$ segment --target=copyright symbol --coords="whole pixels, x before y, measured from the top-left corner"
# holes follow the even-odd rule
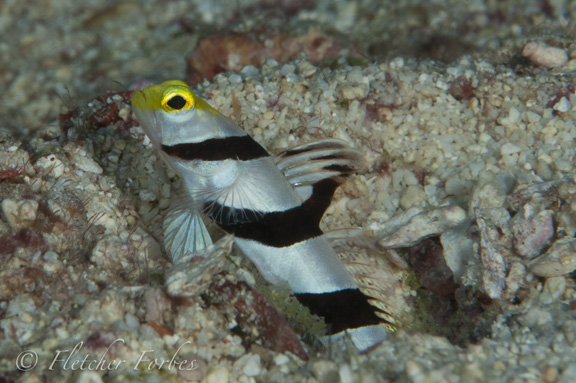
[[[33,369],[36,365],[38,361],[38,354],[34,351],[23,351],[17,356],[15,364],[19,371],[27,371]]]

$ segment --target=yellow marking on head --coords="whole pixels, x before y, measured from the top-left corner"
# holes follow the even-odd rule
[[[133,92],[132,103],[133,107],[143,110],[162,111],[170,113],[175,113],[190,110],[194,108],[201,110],[207,110],[216,111],[205,102],[193,93],[189,86],[184,82],[176,80],[171,80],[160,84],[150,86],[140,91]]]

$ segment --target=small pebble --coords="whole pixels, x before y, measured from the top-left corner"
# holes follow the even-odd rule
[[[565,239],[557,240],[546,253],[535,259],[530,265],[530,270],[536,275],[542,277],[553,277],[562,276],[576,270],[576,239],[569,238]]]
[[[225,366],[218,366],[208,372],[205,379],[205,383],[228,383],[230,379],[230,374],[228,370]]]
[[[230,74],[228,78],[229,82],[232,84],[237,84],[241,82],[242,82],[242,78],[240,75],[236,74]]]
[[[572,106],[570,102],[566,97],[562,97],[554,106],[553,109],[559,112],[564,112],[562,113],[568,112],[571,108]]]
[[[315,74],[317,70],[317,68],[308,61],[304,61],[299,65],[298,72],[299,70],[299,75],[303,77],[307,77],[311,76]]]
[[[503,145],[502,146],[500,150],[500,151],[503,156],[512,154],[517,153],[522,151],[522,149],[518,146],[514,144],[510,143],[507,143]]]
[[[333,361],[324,359],[320,359],[313,362],[311,367],[313,375],[321,382],[338,382],[338,370],[337,366]]]
[[[529,258],[533,258],[537,256],[544,247],[553,237],[555,233],[553,218],[553,212],[548,210],[544,210],[537,215],[519,220],[515,222],[511,225],[511,231],[514,237],[514,248],[519,255]]]
[[[343,86],[341,90],[343,98],[348,100],[361,99],[366,97],[369,89],[368,85],[361,83],[350,83]]]
[[[103,170],[100,165],[90,158],[78,155],[77,154],[74,158],[73,162],[76,167],[81,170],[92,173],[97,174],[102,174]]]
[[[572,363],[562,370],[562,372],[558,380],[554,382],[561,383],[572,383],[574,382],[574,378],[576,375],[576,362]]]
[[[259,69],[255,67],[252,65],[247,65],[242,69],[240,73],[245,76],[247,77],[251,77],[256,76],[259,74]]]
[[[205,361],[197,356],[193,354],[181,354],[179,360],[182,364],[177,370],[178,371],[178,375],[188,381],[194,381],[198,382],[202,380],[206,375],[207,365]]]
[[[281,75],[286,76],[290,74],[293,74],[296,68],[294,64],[286,64],[284,65],[283,65],[280,71]]]
[[[77,383],[103,383],[102,376],[101,378],[100,374],[95,371],[86,370],[81,372],[80,373],[75,381]]]
[[[243,356],[233,364],[235,367],[241,369],[244,375],[251,377],[258,376],[261,372],[261,367],[260,362],[261,364],[260,356],[257,354],[251,354],[251,353]]]
[[[355,375],[351,367],[347,364],[344,364],[340,366],[339,371],[340,382],[343,383],[354,383],[355,381]]]
[[[420,205],[426,198],[426,194],[422,186],[418,185],[410,185],[403,191],[400,200],[400,206],[404,209],[408,209]]]
[[[278,354],[274,356],[274,363],[278,366],[284,365],[288,363],[291,360],[284,354]]]
[[[540,302],[543,304],[550,304],[560,299],[564,293],[566,289],[567,283],[566,278],[562,277],[554,277],[547,279],[540,297]]]

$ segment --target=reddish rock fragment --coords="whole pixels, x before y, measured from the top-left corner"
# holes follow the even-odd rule
[[[113,125],[117,128],[124,130],[128,130],[132,127],[137,125],[136,121],[130,117],[128,107],[131,103],[131,98],[133,91],[124,91],[120,92],[112,93],[97,97],[88,103],[88,107],[77,107],[71,110],[67,110],[59,115],[59,123],[65,135],[67,135],[68,130],[74,127],[78,122],[83,123],[87,121],[92,128],[96,129],[105,128]],[[122,115],[123,111],[127,113]]]
[[[106,350],[112,346],[118,338],[118,337],[111,332],[102,331],[100,330],[96,330],[85,339],[84,344],[89,348],[93,350]]]
[[[475,97],[474,89],[468,79],[462,76],[460,76],[454,80],[449,89],[449,93],[456,99],[460,101],[461,100],[467,100]]]
[[[126,124],[119,114],[121,103],[124,103],[130,105],[131,101],[132,91],[121,92],[97,97],[94,101],[101,103],[102,105],[91,114],[88,118],[89,124],[95,128],[103,128],[112,125],[122,126]],[[108,100],[117,95],[122,98],[122,102],[115,102],[109,103]]]
[[[0,169],[0,180],[12,178],[24,175],[25,172],[24,167],[18,167],[14,168]]]
[[[148,321],[147,324],[155,330],[158,334],[162,336],[166,336],[166,335],[170,336],[174,335],[173,332],[160,325],[154,321]]]
[[[309,61],[313,63],[317,63],[329,58],[333,57],[344,47],[332,38],[314,31],[310,30],[303,39],[300,39],[301,47],[300,47],[306,54]],[[360,56],[355,56],[353,51],[352,56],[363,58]]]
[[[200,40],[191,55],[187,59],[188,65],[187,72],[189,84],[196,84],[206,79],[210,80],[217,74],[229,71],[238,73],[248,64],[259,68],[266,59],[273,58],[281,64],[299,56],[301,52],[305,52],[309,61],[315,63],[334,57],[344,47],[335,40],[311,29],[304,36],[292,37],[277,31],[269,31],[258,34],[250,33],[224,33],[208,36]]]
[[[238,322],[247,326],[256,326],[260,335],[263,345],[272,350],[279,353],[290,352],[304,360],[309,359],[303,347],[298,336],[292,329],[284,317],[269,301],[266,297],[256,291],[244,282],[239,282],[235,283],[227,281],[220,286],[213,287],[218,303],[231,303],[238,315]]]
[[[106,104],[102,107],[93,113],[88,120],[91,126],[99,128],[100,127],[106,127],[111,125],[119,119],[118,115],[119,109],[118,104],[115,103],[111,104]]]
[[[0,254],[11,254],[18,248],[27,248],[39,251],[43,253],[49,250],[49,245],[41,235],[29,228],[24,228],[13,234],[0,237]]]
[[[209,36],[201,40],[187,60],[188,64],[188,79],[191,84],[200,82],[205,78],[209,80],[218,74],[227,71],[238,72],[245,66],[249,65],[258,66],[262,65],[265,60],[269,55],[264,44],[244,34],[219,34],[217,35]]]

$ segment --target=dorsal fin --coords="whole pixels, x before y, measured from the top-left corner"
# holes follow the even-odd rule
[[[365,161],[362,153],[355,149],[349,147],[346,142],[338,139],[325,139],[308,143],[291,148],[280,153],[276,157],[276,163],[278,167],[289,181],[294,187],[307,186],[312,185],[322,180],[331,178],[340,183],[348,176],[354,172],[360,171],[366,167]]]

